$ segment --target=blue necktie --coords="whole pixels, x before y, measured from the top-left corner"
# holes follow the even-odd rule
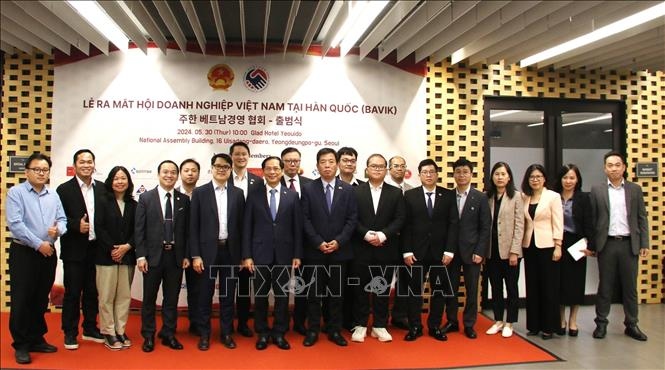
[[[427,192],[426,195],[428,196],[427,203],[427,209],[429,217],[431,218],[433,213],[433,205],[431,197],[433,193],[434,192]]]
[[[275,189],[271,189],[270,192],[270,199],[269,206],[273,222],[276,218],[277,208],[276,204],[276,200],[275,193],[278,191]]]
[[[325,198],[326,196],[326,201],[329,212],[331,211],[332,203],[332,188],[330,184],[329,183],[326,187]]]

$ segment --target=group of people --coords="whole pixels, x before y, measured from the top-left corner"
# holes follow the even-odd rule
[[[62,326],[65,349],[77,350],[81,311],[83,339],[98,342],[115,351],[133,345],[126,332],[131,296],[130,289],[136,268],[143,276],[141,319],[142,351],[154,351],[156,333],[162,344],[176,350],[184,348],[176,337],[177,304],[184,271],[187,289],[189,332],[199,337],[198,350],[210,349],[212,303],[218,278],[220,341],[228,349],[236,348],[233,332],[249,337],[255,335],[248,325],[252,295],[257,349],[262,350],[272,343],[285,351],[291,347],[284,334],[290,329],[289,296],[294,294],[293,330],[304,336],[303,346],[314,346],[323,330],[334,344],[347,346],[342,329],[350,329],[352,342],[363,342],[368,335],[384,343],[393,340],[387,324],[407,330],[404,340],[414,341],[424,334],[421,312],[425,279],[430,282],[430,307],[427,322],[428,336],[446,342],[448,333],[462,331],[470,340],[477,337],[478,288],[483,264],[490,282],[495,322],[485,333],[511,336],[518,311],[518,284],[520,260],[525,259],[528,334],[550,339],[554,333],[577,335],[576,313],[584,295],[585,258],[575,261],[565,250],[582,238],[589,244],[581,252],[598,257],[600,273],[595,338],[604,338],[615,279],[621,280],[627,336],[646,341],[637,324],[636,274],[638,258],[648,252],[647,220],[640,187],[623,179],[625,163],[621,155],[612,151],[604,158],[608,183],[592,189],[590,195],[581,192],[582,178],[576,165],[563,166],[553,191],[546,188],[546,170],[540,165],[529,165],[518,193],[509,164],[500,161],[492,167],[488,189],[483,193],[471,187],[473,164],[463,157],[452,163],[455,190],[438,186],[440,167],[431,159],[422,160],[417,168],[421,186],[414,188],[404,181],[407,166],[403,157],[372,154],[367,158],[364,181],[355,178],[358,154],[354,148],[320,149],[316,156],[317,180],[300,176],[301,153],[292,146],[262,161],[263,178],[246,171],[250,153],[247,143],[235,142],[227,153],[214,154],[210,160],[211,182],[196,187],[201,169],[197,160],[187,159],[179,165],[168,159],[157,165],[159,185],[135,198],[131,173],[123,166],[112,167],[104,183],[93,179],[96,158],[91,150],[81,149],[72,156],[76,175],[52,192],[47,186],[52,161],[45,154],[35,153],[26,161],[26,181],[9,190],[5,211],[13,240],[10,246],[11,303],[10,326],[17,363],[31,363],[30,352],[57,352],[57,348],[44,340],[47,329],[44,317],[56,267],[55,241],[59,239],[65,292],[62,310]],[[464,279],[465,301],[461,327],[457,315],[461,275]],[[158,332],[155,319],[157,294],[162,285],[162,325]],[[269,293],[274,297],[273,321],[268,321]],[[392,282],[395,287],[394,305],[389,307]],[[565,318],[564,306],[571,306],[569,319]]]

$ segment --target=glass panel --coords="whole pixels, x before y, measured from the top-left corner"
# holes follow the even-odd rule
[[[497,161],[503,161],[509,164],[512,170],[516,187],[520,189],[523,175],[529,165],[535,163],[544,164],[544,136],[543,111],[523,110],[490,110],[490,169]]]
[[[573,163],[579,166],[583,181],[583,191],[590,191],[592,185],[605,182],[606,177],[603,171],[603,157],[612,147],[612,114],[608,113],[588,112],[562,112],[561,116],[562,128],[562,156],[563,164]]]

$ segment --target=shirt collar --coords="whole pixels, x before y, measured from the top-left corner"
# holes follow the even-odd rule
[[[233,175],[234,179],[240,180],[244,180],[248,177],[247,175],[247,171],[245,168],[244,175],[241,177],[239,176],[235,170],[233,170]]]
[[[37,192],[37,191],[33,186],[33,185],[28,182],[30,181],[25,181],[24,184],[25,188],[26,186],[27,191],[31,191],[34,192],[39,195],[45,194],[49,192],[49,190],[46,185],[43,186],[41,192]]]
[[[221,189],[222,191],[227,189],[228,180],[227,182],[226,182],[222,185],[219,184],[213,179],[211,182],[214,190]]]
[[[621,181],[621,183],[619,187],[615,187],[609,179],[607,181],[609,187],[613,189],[620,189],[624,187],[625,181],[623,178]]]
[[[455,188],[455,189],[457,196],[467,196],[470,190],[470,188],[469,186],[466,190],[460,193],[458,188]]]
[[[77,180],[79,187],[82,187],[85,183],[84,181],[77,176],[75,176]],[[91,186],[93,186],[94,188],[95,183],[94,179],[91,179]],[[87,184],[86,185],[87,187]]]
[[[169,193],[170,193],[173,198],[174,193],[174,189],[172,189],[169,191],[165,190],[165,189],[158,185],[158,192],[160,196],[160,198],[164,198],[168,192]]]
[[[435,188],[431,191],[429,190],[424,186],[422,186],[423,192],[425,195],[426,197],[427,195],[427,193],[436,193],[436,187],[433,187]]]

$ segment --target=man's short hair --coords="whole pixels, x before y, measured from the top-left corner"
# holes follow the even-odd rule
[[[95,156],[93,152],[89,149],[80,149],[76,151],[73,156],[73,163],[75,164],[77,160],[79,155],[85,153],[89,153],[92,157],[94,162],[95,160]]]
[[[626,161],[624,157],[620,152],[616,151],[610,151],[604,155],[604,164],[608,158],[612,156],[616,156],[620,158],[623,164],[626,165]]]
[[[45,154],[39,152],[35,152],[29,156],[26,162],[25,167],[26,169],[31,167],[31,163],[34,161],[38,161],[43,160],[47,162],[50,169],[51,165],[52,167],[52,162],[50,158],[50,157]]]
[[[420,173],[423,167],[433,165],[437,172],[439,172],[439,167],[434,160],[428,158],[421,161],[418,166],[418,172]]]
[[[227,162],[229,165],[233,165],[233,163],[232,159],[229,154],[223,153],[215,153],[211,158],[211,162],[210,160],[211,166],[214,165],[217,159],[220,158]]]
[[[191,163],[195,164],[195,165],[200,173],[200,165],[196,160],[192,158],[188,158],[181,162],[180,166],[181,170],[186,164]]]
[[[248,154],[251,154],[248,144],[244,142],[240,141],[236,142],[235,142],[230,146],[229,153],[230,154],[232,154],[235,148],[239,146],[242,147],[243,147],[247,150]]]
[[[350,147],[341,147],[337,152],[337,162],[339,162],[342,155],[347,155],[352,156],[357,159],[358,155],[357,151],[354,148]]]
[[[158,166],[158,174],[161,170],[162,165],[170,163],[174,165],[176,168],[176,172],[180,173],[179,172],[179,168],[177,164],[174,161],[170,160],[165,160],[161,162],[160,163]]]
[[[464,157],[461,157],[452,164],[452,169],[454,170],[459,167],[463,167],[465,166],[469,168],[472,173],[473,171],[473,164],[469,160]]]
[[[338,159],[337,154],[335,150],[331,148],[326,147],[321,149],[317,152],[316,158],[317,162],[317,163],[323,155],[332,154],[335,156],[336,161],[337,163]]]
[[[262,161],[262,163],[261,168],[264,169],[266,164],[269,160],[278,160],[280,168],[281,169],[285,168],[284,167],[284,164],[280,157],[274,156],[270,156],[266,158]]]
[[[284,157],[287,154],[294,152],[298,153],[299,156],[301,156],[301,154],[299,150],[297,148],[293,147],[286,147],[281,153],[280,157]]]

